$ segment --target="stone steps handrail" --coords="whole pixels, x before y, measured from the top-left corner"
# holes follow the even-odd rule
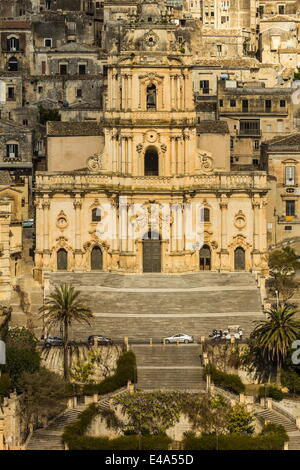
[[[284,416],[285,417],[291,421],[296,425],[297,421],[296,417],[293,414],[286,410],[282,408],[279,404],[275,404],[273,400],[272,406],[272,410],[273,409]]]

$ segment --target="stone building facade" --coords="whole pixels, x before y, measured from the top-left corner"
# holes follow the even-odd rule
[[[197,136],[196,117],[192,85],[192,57],[189,52],[174,48],[176,27],[171,22],[165,27],[165,11],[158,2],[148,1],[139,4],[136,23],[125,31],[121,53],[113,49],[107,61],[107,95],[103,121],[104,149],[86,159],[86,169],[82,167],[80,138],[72,156],[75,163],[73,171],[54,171],[36,174],[35,202],[36,206],[36,231],[35,274],[41,280],[48,271],[65,270],[78,272],[96,270],[119,272],[194,272],[203,269],[218,271],[240,270],[266,272],[266,214],[267,180],[265,172],[231,173],[230,168],[229,153],[213,151],[210,146],[216,136],[209,137],[210,133]],[[227,130],[220,132],[220,143],[228,142]]]

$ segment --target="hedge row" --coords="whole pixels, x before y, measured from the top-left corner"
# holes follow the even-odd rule
[[[121,450],[168,450],[171,440],[168,436],[164,435],[141,436],[140,438],[136,435],[131,435],[127,436],[123,436],[114,439],[110,439],[105,437],[75,436],[68,445],[70,450],[112,450],[116,451]]]
[[[136,361],[134,353],[131,350],[122,354],[119,358],[117,362],[117,366],[114,375],[108,377],[98,384],[88,384],[84,386],[82,391],[84,395],[92,395],[97,393],[101,395],[109,393],[114,391],[124,386],[126,386],[128,381],[135,382],[136,374]]]
[[[245,386],[238,375],[234,374],[228,374],[217,369],[210,363],[205,369],[205,375],[209,374],[211,377],[211,379],[215,385],[220,387],[231,392],[238,394],[245,392]]]
[[[207,435],[199,437],[195,437],[194,435],[187,435],[183,442],[183,446],[184,450],[282,450],[284,446],[284,443],[288,441],[288,437],[284,429],[277,429],[263,430],[261,434],[257,436],[244,435],[240,434],[218,435],[220,436],[212,435]]]

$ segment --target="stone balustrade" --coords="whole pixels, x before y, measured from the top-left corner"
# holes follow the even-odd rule
[[[260,171],[245,175],[238,173],[219,173],[185,176],[142,176],[128,177],[116,175],[78,173],[74,174],[62,173],[46,173],[38,172],[36,178],[36,190],[48,191],[60,189],[83,190],[92,190],[111,187],[113,189],[144,189],[151,188],[169,190],[180,190],[188,188],[198,190],[216,190],[229,191],[233,189],[263,191],[267,191],[267,181],[266,174]]]

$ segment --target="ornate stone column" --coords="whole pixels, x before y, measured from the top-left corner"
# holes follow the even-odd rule
[[[220,205],[221,215],[221,239],[220,262],[220,270],[223,271],[228,271],[230,270],[229,261],[228,242],[227,229],[227,214],[228,204],[227,197],[226,195],[221,197]]]
[[[112,109],[114,109],[114,111],[117,107],[117,103],[118,87],[118,76],[117,72],[113,71],[112,74],[112,98],[111,96],[112,104]]]
[[[132,108],[132,76],[131,74],[127,74],[127,109],[130,111]]]
[[[170,75],[170,82],[171,106],[171,110],[175,110],[176,106],[175,85],[175,75]]]
[[[175,136],[171,136],[170,138],[171,144],[171,151],[170,155],[171,167],[171,175],[175,175],[176,173],[176,138]]]
[[[259,252],[259,248],[260,222],[259,218],[260,208],[260,200],[258,200],[254,198],[252,202],[253,214],[253,252]]]
[[[80,269],[82,262],[82,256],[81,235],[81,214],[82,202],[80,196],[81,195],[76,195],[75,199],[73,203],[75,212],[75,271],[80,270]]]
[[[253,215],[253,240],[252,263],[252,269],[256,271],[261,269],[260,268],[260,214],[261,202],[259,198],[255,197],[254,197],[252,201]]]
[[[177,75],[176,78],[177,86],[176,88],[177,92],[177,96],[176,105],[177,111],[180,111],[181,109],[181,101],[180,84],[180,75]]]
[[[126,107],[126,76],[124,75],[121,76],[121,81],[122,85],[121,86],[122,90],[121,103],[121,107],[122,111],[125,111]]]
[[[43,266],[44,268],[48,268],[50,263],[50,253],[51,255],[49,248],[49,221],[50,201],[47,195],[47,197],[44,197],[42,204],[43,212],[43,224],[44,228],[43,253]]]
[[[127,173],[131,175],[132,175],[133,159],[133,136],[128,136],[128,151],[127,168]]]

